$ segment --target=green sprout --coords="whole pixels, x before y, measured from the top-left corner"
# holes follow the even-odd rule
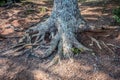
[[[84,51],[84,49],[83,48],[77,49],[79,48],[73,48],[71,49],[74,54],[79,54],[79,53]]]

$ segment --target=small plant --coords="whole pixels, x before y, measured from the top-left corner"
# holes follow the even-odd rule
[[[120,23],[120,7],[118,8],[113,10],[113,14],[114,14],[113,18],[119,23]]]
[[[84,51],[81,47],[81,49],[76,48],[72,48],[72,52],[75,54],[77,54]]]
[[[47,10],[45,7],[41,7],[40,10],[41,13],[45,13]]]
[[[35,10],[29,9],[27,10],[26,10],[28,14],[33,14],[31,13],[35,12]]]
[[[0,0],[0,6],[4,5],[5,4],[4,0]]]

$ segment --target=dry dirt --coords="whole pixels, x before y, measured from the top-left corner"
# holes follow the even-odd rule
[[[23,2],[25,3],[21,3],[7,7],[0,7],[0,59],[0,80],[120,80],[120,30],[106,30],[102,32],[89,32],[79,33],[78,36],[78,40],[79,40],[86,46],[94,50],[94,53],[88,52],[80,53],[75,55],[74,57],[74,61],[72,62],[69,60],[61,60],[60,64],[57,64],[53,66],[48,68],[46,67],[47,63],[46,62],[48,61],[44,61],[32,56],[28,57],[25,55],[17,57],[1,56],[1,54],[8,50],[12,45],[16,44],[19,39],[24,33],[25,30],[32,26],[36,25],[38,22],[43,21],[48,17],[49,17],[51,10],[52,6],[51,2],[39,2],[35,3],[31,2]],[[118,3],[109,2],[105,3],[101,2],[87,2],[79,4],[82,14],[91,27],[92,25],[98,27],[109,26],[111,27],[118,26],[112,17],[112,10],[117,7]],[[97,41],[98,40],[102,49],[100,49],[94,41],[93,45],[90,36],[94,37]],[[11,28],[6,28],[3,32],[2,29],[4,28],[10,25],[10,24],[14,26],[15,29],[21,30],[23,31],[17,32],[15,31]],[[16,53],[12,53],[13,55]]]

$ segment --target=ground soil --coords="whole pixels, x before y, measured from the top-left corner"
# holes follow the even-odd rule
[[[79,53],[74,55],[74,61],[72,62],[69,60],[61,60],[61,63],[48,68],[46,67],[47,63],[46,59],[45,61],[39,59],[35,57],[27,57],[27,54],[22,56],[17,57],[5,56],[1,56],[4,52],[9,50],[9,48],[18,42],[18,41],[24,33],[24,31],[30,27],[35,25],[39,22],[43,21],[47,18],[48,18],[52,9],[52,3],[50,2],[44,2],[40,1],[38,2],[26,2],[15,4],[16,5],[6,6],[0,7],[0,59],[0,80],[120,80],[120,30],[105,30],[102,32],[86,32],[77,34],[78,40],[86,46],[94,50],[94,53],[89,52],[85,52]],[[100,2],[86,2],[82,3],[79,3],[80,9],[81,9],[81,13],[84,17],[90,26],[103,27],[108,26],[112,27],[119,26],[112,17],[112,10],[118,6],[118,4],[113,2],[106,2],[108,3]],[[99,42],[102,49],[100,49],[94,41],[93,45],[92,42],[90,38],[90,36],[94,37]],[[14,28],[19,30],[16,32],[12,28],[8,28],[3,31],[1,30],[5,27],[10,25],[10,24],[14,26]],[[22,31],[18,32],[20,29]],[[16,53],[12,53],[13,55]]]

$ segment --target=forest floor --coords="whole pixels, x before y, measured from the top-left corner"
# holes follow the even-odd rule
[[[1,56],[1,54],[5,53],[7,51],[11,48],[11,46],[15,45],[22,36],[23,35],[25,30],[31,27],[36,25],[39,22],[46,20],[49,16],[51,12],[52,8],[52,3],[50,2],[46,2],[41,1],[37,2],[24,2],[17,4],[9,6],[0,7],[0,75],[0,80],[120,80],[120,30],[105,30],[102,32],[86,32],[78,34],[78,40],[79,40],[86,46],[94,50],[94,53],[87,52],[81,53],[76,54],[74,57],[74,62],[72,62],[68,60],[61,60],[61,63],[48,68],[46,67],[47,63],[46,62],[34,57],[27,57],[27,55],[19,56],[20,57]],[[114,9],[118,6],[118,4],[113,2],[108,2],[106,3],[102,2],[98,2],[94,1],[96,2],[89,2],[79,3],[80,9],[81,9],[81,13],[86,20],[89,24],[89,25],[99,27],[108,27],[108,26],[112,27],[119,26],[112,17],[113,16],[112,11]],[[100,46],[99,46],[94,42],[92,45],[92,41],[90,37],[91,36],[94,38],[99,42]],[[20,31],[14,31],[13,28],[8,28],[9,24],[10,25],[14,26],[15,29],[22,30]],[[16,53],[12,53],[13,55]]]

